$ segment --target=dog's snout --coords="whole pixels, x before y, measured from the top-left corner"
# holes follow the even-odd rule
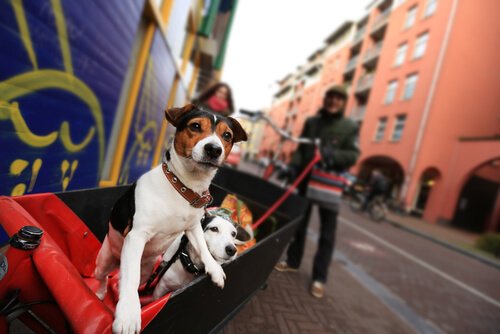
[[[204,149],[207,155],[211,158],[217,158],[221,155],[222,151],[222,148],[216,145],[209,143],[204,146]]]
[[[230,245],[226,246],[225,250],[226,252],[229,256],[233,256],[236,252],[236,248],[234,246]]]

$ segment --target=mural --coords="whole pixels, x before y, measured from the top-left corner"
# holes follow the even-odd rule
[[[154,38],[148,60],[146,66],[130,132],[126,147],[125,159],[123,163],[119,179],[119,184],[127,184],[136,181],[138,177],[148,170],[154,165],[153,160],[154,151],[159,140],[164,140],[159,138],[162,123],[166,122],[164,113],[172,87],[176,71],[173,61],[165,47],[165,43],[161,33],[157,31]]]
[[[0,194],[17,195],[33,192],[52,192],[93,187],[97,187],[102,167],[109,135],[142,10],[143,0],[110,0],[98,3],[85,1],[81,2],[2,0],[0,4],[0,40],[2,47],[0,59],[0,152],[2,159],[0,166]]]

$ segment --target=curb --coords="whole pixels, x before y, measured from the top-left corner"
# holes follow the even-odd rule
[[[499,270],[500,270],[500,262],[495,261],[490,259],[486,257],[459,247],[453,244],[446,242],[428,234],[424,233],[412,228],[406,226],[400,223],[393,220],[390,220],[386,218],[385,221],[396,227],[416,235],[423,238],[434,242],[449,249],[470,257],[485,264],[489,265]]]

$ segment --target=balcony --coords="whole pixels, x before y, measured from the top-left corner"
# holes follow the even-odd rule
[[[358,80],[355,91],[355,94],[361,96],[367,96],[373,84],[374,76],[374,74],[366,74],[361,77]]]
[[[350,116],[350,118],[356,121],[360,121],[363,120],[366,110],[366,105],[358,105],[352,109]]]
[[[357,64],[359,56],[357,54],[356,56],[350,59],[345,68],[344,73],[345,76],[350,76],[353,74]]]
[[[366,30],[366,26],[363,26],[357,31],[356,32],[352,42],[351,48],[354,49],[360,49]]]
[[[385,32],[385,28],[388,22],[388,19],[390,15],[391,11],[391,7],[389,7],[386,9],[378,15],[375,19],[372,25],[370,34],[374,37],[377,38],[381,38]]]
[[[289,84],[285,86],[280,88],[280,89],[274,96],[274,98],[279,98],[286,94],[287,93],[292,89],[292,86]]]
[[[292,117],[296,116],[299,112],[299,111],[298,107],[296,107],[292,108],[292,109],[288,111],[287,116]]]
[[[375,68],[376,65],[381,52],[382,46],[382,42],[379,42],[376,44],[371,48],[366,51],[363,57],[363,64],[367,69],[371,69]]]

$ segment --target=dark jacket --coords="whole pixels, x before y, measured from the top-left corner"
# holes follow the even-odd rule
[[[321,108],[317,115],[307,118],[302,131],[301,137],[305,137],[313,139],[318,137],[321,139],[322,151],[325,155],[329,155],[324,159],[333,162],[328,169],[340,172],[349,168],[355,164],[359,156],[360,152],[357,144],[358,132],[359,131],[357,123],[350,119],[344,117],[343,112],[331,114]],[[291,166],[296,166],[299,170],[303,170],[314,157],[314,146],[301,143],[292,156]]]

